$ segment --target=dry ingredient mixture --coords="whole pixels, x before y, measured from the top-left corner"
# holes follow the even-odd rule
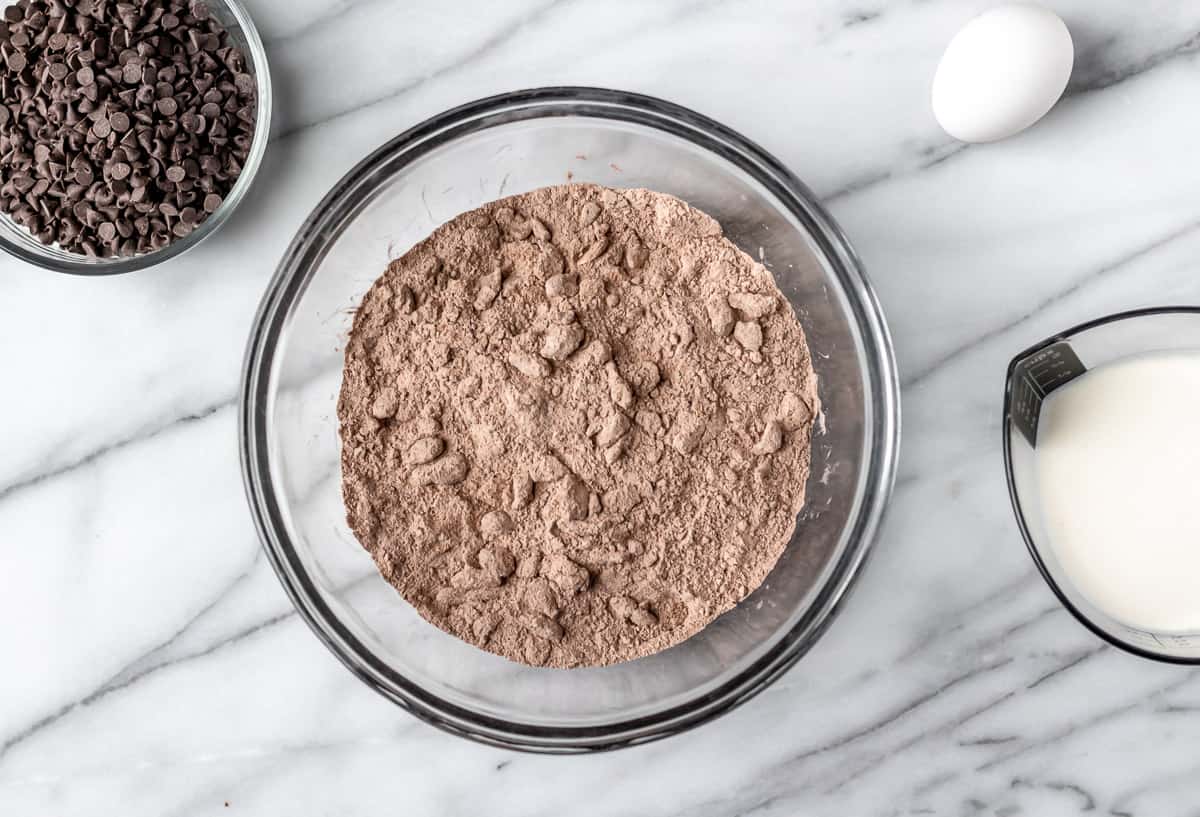
[[[754,590],[771,570],[793,533],[809,470],[811,427],[819,409],[814,372],[802,329],[768,271],[724,238],[718,222],[674,197],[649,191],[566,184],[504,199],[456,217],[391,265],[364,297],[349,337],[339,404],[344,497],[350,526],[386,578],[427,620],[461,639],[515,661],[550,667],[606,665],[654,653],[689,638]]]
[[[256,80],[247,72],[246,57],[200,0],[21,0],[3,9],[0,38],[0,209],[42,243],[89,256],[130,256],[159,249],[191,232],[218,208],[236,181],[249,154],[256,123]]]

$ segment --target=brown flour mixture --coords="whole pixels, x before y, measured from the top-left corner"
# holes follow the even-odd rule
[[[427,620],[461,639],[518,662],[555,667],[605,665],[647,655],[679,643],[734,606],[762,582],[791,538],[809,470],[810,432],[818,407],[815,378],[803,332],[769,272],[725,239],[717,222],[676,198],[649,191],[566,184],[504,199],[455,218],[390,266],[364,297],[349,339],[339,405],[343,482],[349,524],[384,576]]]

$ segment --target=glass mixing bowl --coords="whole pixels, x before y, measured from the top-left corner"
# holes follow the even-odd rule
[[[128,257],[92,257],[43,244],[5,213],[0,213],[0,249],[22,260],[56,272],[81,275],[111,275],[131,272],[149,267],[175,257],[194,247],[225,223],[245,196],[259,168],[269,140],[272,109],[272,89],[265,49],[250,16],[237,0],[208,0],[209,13],[228,30],[231,41],[241,49],[246,58],[246,72],[254,76],[258,100],[255,129],[249,153],[237,180],[216,211],[208,216],[197,228],[183,238],[176,238],[161,249]]]
[[[343,663],[374,689],[418,716],[459,735],[510,748],[555,752],[608,749],[668,736],[724,713],[766,687],[809,649],[826,628],[867,555],[893,482],[898,446],[899,413],[896,369],[885,323],[862,269],[841,232],[802,184],[762,149],[716,122],[661,100],[599,89],[549,88],[497,96],[456,108],[411,129],[376,151],[339,182],[302,226],[266,292],[249,340],[240,416],[243,468],[251,509],[271,562],[303,618]],[[425,622],[381,577],[346,525],[341,497],[336,409],[344,346],[354,306],[387,264],[452,216],[499,197],[570,180],[622,187],[644,187],[676,195],[719,219],[732,241],[771,267],[807,332],[826,418],[815,434],[807,501],[793,540],[762,587],[691,640],[654,656],[606,668],[557,670],[520,666],[461,642]]]

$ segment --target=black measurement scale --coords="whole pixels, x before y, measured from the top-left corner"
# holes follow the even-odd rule
[[[1036,447],[1038,426],[1044,398],[1055,389],[1084,374],[1087,370],[1067,341],[1061,341],[1051,345],[1020,362],[1013,373],[1012,418],[1014,423],[1031,445]]]

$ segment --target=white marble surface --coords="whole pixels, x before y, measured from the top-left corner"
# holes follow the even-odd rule
[[[0,815],[527,815],[1062,814],[1161,815],[1193,813],[1200,800],[1200,672],[1140,662],[1103,646],[1058,608],[1026,556],[1007,505],[998,441],[1003,367],[1014,351],[1076,321],[1138,305],[1200,302],[1199,5],[1189,0],[1053,0],[1076,34],[1079,56],[1068,98],[1034,130],[1003,144],[961,149],[938,132],[928,111],[927,90],[943,42],[987,0],[517,0],[255,0],[249,5],[269,46],[278,88],[277,135],[252,196],[216,239],[165,267],[108,281],[60,277],[4,259],[0,270]],[[818,648],[768,691],[725,718],[679,738],[608,755],[568,759],[509,754],[441,734],[388,704],[346,673],[297,619],[262,556],[244,504],[235,443],[235,395],[244,340],[261,291],[289,237],[322,193],[363,154],[403,128],[458,102],[517,87],[563,82],[621,87],[667,97],[732,125],[777,154],[825,198],[863,256],[891,321],[904,381],[905,435],[900,481],[876,554],[846,609]]]

